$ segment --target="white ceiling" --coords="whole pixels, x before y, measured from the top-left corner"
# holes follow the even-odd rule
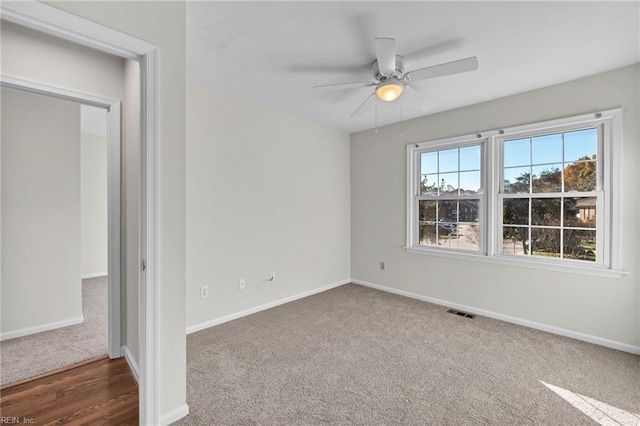
[[[311,89],[314,85],[373,80],[369,67],[375,58],[373,37],[396,37],[398,54],[406,56],[406,71],[472,56],[479,57],[478,71],[422,81],[416,85],[437,105],[426,112],[420,106],[425,104],[419,95],[407,90],[398,101],[391,103],[378,102],[377,125],[399,122],[401,105],[405,119],[473,104],[559,83],[640,62],[640,2],[448,2],[187,2],[187,64],[189,80],[203,86],[234,95],[350,133],[375,127],[375,108],[371,107],[359,118],[350,118],[351,114],[371,92],[371,87],[334,92],[318,92]]]

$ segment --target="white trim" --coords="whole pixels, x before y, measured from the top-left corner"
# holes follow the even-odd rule
[[[109,323],[108,338],[108,354],[111,359],[120,356],[120,348],[122,343],[121,334],[121,307],[122,303],[121,298],[121,154],[121,102],[114,102],[108,110],[107,137],[107,202],[108,236],[107,240],[108,248],[107,252],[108,258],[108,319]]]
[[[619,107],[606,110],[592,112],[539,122],[528,123],[500,129],[498,132],[492,131],[492,136],[497,134],[501,137],[515,136],[530,133],[538,133],[545,130],[554,131],[561,131],[566,128],[571,128],[582,125],[591,125],[595,122],[604,121],[612,118],[622,112],[622,108]],[[595,118],[595,114],[600,115]]]
[[[629,273],[623,269],[621,228],[622,224],[622,167],[623,107],[540,122],[532,123],[442,139],[411,144],[407,144],[406,229],[406,252],[412,253],[469,260],[604,277],[619,278]],[[577,128],[597,126],[600,139],[598,143],[599,179],[598,191],[590,191],[590,196],[597,197],[599,203],[597,231],[599,245],[597,262],[590,262],[568,259],[554,259],[530,256],[513,256],[502,254],[502,199],[520,197],[525,194],[504,194],[502,190],[502,144],[508,138],[521,137],[549,132],[571,131]],[[419,156],[421,152],[478,143],[483,143],[483,187],[477,197],[471,196],[467,198],[480,198],[481,207],[479,215],[483,238],[481,249],[477,252],[431,246],[418,245],[418,200],[426,198],[436,200],[441,197],[419,197]],[[553,194],[528,194],[529,197],[539,198],[565,196],[570,193]],[[443,199],[468,199],[461,196]],[[587,194],[583,192],[576,195]]]
[[[126,58],[140,61],[142,87],[141,106],[143,112],[141,118],[142,139],[141,154],[141,169],[143,173],[141,184],[141,211],[140,215],[141,243],[141,253],[148,256],[146,271],[141,273],[139,305],[140,390],[140,424],[158,424],[160,413],[159,358],[160,354],[159,341],[160,296],[159,292],[158,225],[157,207],[158,203],[158,162],[157,149],[159,142],[158,125],[158,69],[157,46],[75,15],[36,1],[0,2],[0,9],[3,19],[49,35],[66,39],[84,46]]]
[[[147,42],[116,31],[110,28],[36,1],[20,1],[8,3],[3,1],[1,19],[60,38],[74,42],[93,49],[105,52],[121,57],[138,61],[140,55],[156,48]]]
[[[120,356],[121,337],[120,254],[120,214],[121,185],[120,187],[121,101],[94,95],[55,85],[0,74],[0,86],[9,88],[93,106],[106,109],[108,129],[107,142],[107,158],[108,236],[108,272],[100,275],[108,275],[108,356],[113,359]]]
[[[388,287],[360,280],[352,279],[353,283],[390,293],[411,298],[446,307],[452,308],[519,325],[563,336],[614,349],[634,354],[640,355],[640,346],[636,346],[566,329],[537,322],[498,313],[456,303],[430,297]]]
[[[3,333],[0,333],[0,341],[3,341],[26,336],[39,333],[53,330],[69,326],[80,324],[84,322],[84,316],[80,315],[79,317],[74,318],[40,325],[7,332]]]
[[[140,388],[141,414],[141,424],[158,424],[160,416],[160,329],[160,290],[158,237],[159,233],[158,204],[159,195],[158,186],[158,148],[159,142],[158,95],[159,89],[158,70],[159,66],[158,51],[154,49],[146,54],[140,62],[142,98],[141,107],[141,125],[142,135],[140,179],[140,242],[139,246],[141,262],[145,263],[144,271],[139,268],[139,340]]]
[[[80,102],[84,104],[102,108],[109,108],[113,105],[119,102],[118,100],[100,96],[96,96],[64,87],[52,84],[39,82],[9,75],[3,74],[1,77],[2,85],[5,87],[21,90],[33,93],[56,97],[57,98],[76,102]]]
[[[107,277],[109,273],[105,272],[99,272],[97,273],[83,274],[81,275],[81,279],[87,279],[103,277]]]
[[[189,334],[208,328],[246,316],[287,303],[316,294],[353,282],[349,278],[335,283],[330,284],[311,290],[291,296],[275,301],[264,304],[248,309],[211,320],[202,323],[187,327],[186,332]]]
[[[489,140],[486,132],[482,134],[472,134],[431,141],[410,144],[406,145],[407,155],[407,187],[406,212],[407,216],[406,229],[406,246],[423,251],[448,251],[452,253],[465,254],[485,255],[487,250],[486,211],[488,203],[487,188],[489,181],[487,172],[488,150]],[[479,206],[479,224],[482,237],[478,248],[476,251],[456,248],[449,249],[433,246],[419,245],[419,202],[423,200],[478,200]],[[459,195],[425,196],[420,195],[420,178],[421,174],[420,155],[426,152],[431,152],[454,148],[461,148],[479,145],[481,153],[481,187],[477,193],[472,195]]]
[[[539,260],[531,255],[527,258],[508,255],[500,255],[488,256],[483,254],[472,252],[468,252],[431,248],[427,249],[412,247],[405,247],[405,252],[414,254],[427,255],[448,258],[469,260],[493,264],[498,264],[519,267],[524,267],[543,270],[609,278],[621,278],[630,273],[625,270],[614,270],[603,267],[578,265],[574,265],[573,262],[580,262],[566,259],[553,262],[553,260]]]
[[[623,238],[621,239],[623,219],[622,196],[624,192],[623,165],[623,148],[624,144],[623,137],[623,108],[611,111],[607,111],[607,117],[603,114],[603,118],[611,118],[609,122],[605,124],[605,137],[611,138],[604,145],[605,177],[610,180],[609,184],[610,188],[608,199],[611,207],[606,230],[610,232],[609,247],[610,265],[612,269],[622,269]],[[610,161],[606,160],[609,155]]]
[[[158,423],[160,426],[168,425],[188,415],[189,413],[189,407],[186,403],[181,406],[175,409],[160,416]]]
[[[137,382],[139,382],[139,368],[137,363],[128,347],[125,344],[121,349],[121,355],[125,358],[136,381]]]

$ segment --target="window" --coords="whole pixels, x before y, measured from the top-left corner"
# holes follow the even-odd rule
[[[502,159],[499,204],[502,209],[501,220],[502,254],[580,260],[595,262],[602,250],[598,245],[599,216],[597,207],[602,204],[601,156],[597,155],[602,133],[600,126],[583,129],[528,136],[502,140]]]
[[[421,150],[418,156],[420,175],[419,189],[416,199],[418,211],[418,245],[464,250],[479,251],[481,246],[481,232],[479,219],[483,198],[481,191],[482,185],[482,145],[476,143],[472,145],[462,144],[442,149],[432,148]]]
[[[620,179],[621,109],[492,131],[481,134],[407,145],[407,251],[449,256],[467,256],[510,264],[525,263],[530,266],[581,272],[599,270],[619,270],[618,234],[620,226]]]

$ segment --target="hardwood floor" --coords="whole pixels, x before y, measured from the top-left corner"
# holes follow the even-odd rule
[[[114,360],[102,359],[30,381],[7,386],[0,391],[0,410],[3,424],[14,423],[44,425],[94,424],[105,425],[138,425],[138,386],[124,357]]]

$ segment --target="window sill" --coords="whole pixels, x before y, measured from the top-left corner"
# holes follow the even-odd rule
[[[592,267],[572,264],[557,264],[531,259],[514,258],[509,256],[495,256],[491,257],[484,254],[456,251],[441,250],[430,248],[405,247],[406,252],[416,254],[427,255],[454,259],[463,260],[470,260],[493,264],[499,264],[518,267],[524,267],[536,269],[569,273],[609,278],[621,278],[628,275],[628,271],[613,270],[602,267],[590,266]]]

